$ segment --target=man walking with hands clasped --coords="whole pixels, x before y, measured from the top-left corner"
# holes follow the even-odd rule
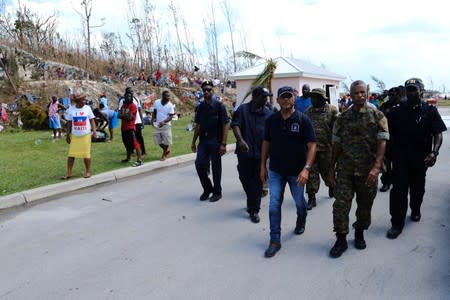
[[[263,185],[260,176],[261,147],[264,135],[264,124],[266,120],[271,113],[266,106],[267,97],[273,95],[261,87],[257,87],[252,92],[252,100],[248,103],[240,105],[233,115],[232,128],[237,141],[237,145],[235,153],[237,154],[238,163],[237,170],[238,168],[239,177],[247,197],[247,211],[253,223],[259,223],[260,219],[258,214],[260,209]]]

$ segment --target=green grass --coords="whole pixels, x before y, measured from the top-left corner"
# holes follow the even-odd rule
[[[0,196],[6,195],[38,187],[60,182],[60,177],[65,175],[68,149],[68,145],[64,138],[57,140],[52,139],[52,131],[19,131],[4,131],[0,133],[0,152],[1,156],[0,163],[1,170],[0,175]],[[124,164],[120,162],[125,156],[125,149],[121,141],[120,127],[114,130],[115,138],[111,143],[92,143],[92,163],[91,170],[93,175],[130,166],[130,164]],[[191,153],[190,147],[192,139],[193,131],[185,131],[186,125],[191,121],[191,116],[186,116],[172,123],[173,145],[171,145],[171,157]],[[153,126],[146,125],[143,132],[147,155],[143,157],[144,163],[160,159],[162,149],[153,143]],[[73,171],[74,178],[82,177],[84,173],[84,164],[82,159],[76,159]],[[229,143],[235,142],[234,136],[230,130],[228,138]]]
[[[447,107],[445,106],[450,106],[450,100],[439,100],[437,103],[438,106],[442,106]]]

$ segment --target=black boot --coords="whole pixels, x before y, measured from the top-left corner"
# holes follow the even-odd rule
[[[336,258],[339,257],[347,250],[348,246],[346,238],[346,234],[342,234],[336,233],[337,239],[334,245],[331,249],[330,251],[330,255],[332,258]]]
[[[266,250],[264,254],[264,256],[268,258],[272,257],[281,249],[281,245],[280,241],[271,241],[268,248]]]
[[[363,231],[365,230],[361,229],[355,229],[355,234],[354,245],[356,249],[360,249],[361,250],[366,248],[366,243],[364,239]]]
[[[390,188],[390,184],[383,184],[381,188],[379,189],[381,192],[385,192],[389,190]]]
[[[308,195],[308,199],[307,210],[311,210],[314,207],[316,207],[316,199],[315,194],[311,193],[309,194]]]
[[[334,197],[334,187],[329,187],[328,192],[329,197],[332,198]]]

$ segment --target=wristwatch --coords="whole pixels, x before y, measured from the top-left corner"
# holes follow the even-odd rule
[[[304,168],[309,171],[311,169],[311,165],[309,164],[305,164]]]

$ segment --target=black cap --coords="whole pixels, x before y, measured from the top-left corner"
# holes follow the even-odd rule
[[[293,95],[295,94],[294,92],[294,88],[289,86],[285,86],[278,89],[278,96],[279,98],[282,94],[289,93]]]
[[[265,88],[261,87],[256,87],[252,92],[252,96],[254,97],[260,95],[268,96],[272,96],[273,94],[269,92],[269,90]]]
[[[213,81],[207,80],[203,81],[203,82],[201,86],[203,88],[205,86],[209,86],[213,87],[214,86],[212,82]]]

